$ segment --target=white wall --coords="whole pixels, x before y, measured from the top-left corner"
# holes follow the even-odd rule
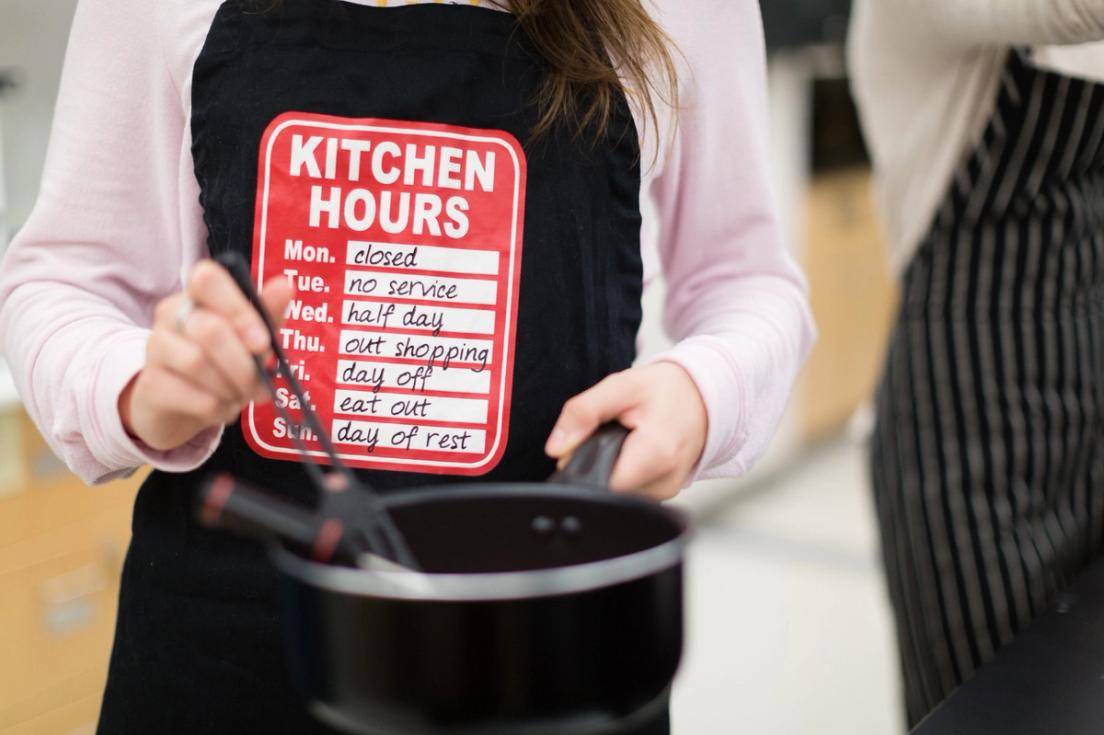
[[[0,69],[16,69],[22,85],[0,97],[0,256],[12,233],[27,219],[38,192],[68,34],[77,0],[0,0]],[[18,404],[18,398],[7,367],[0,355],[0,410]]]
[[[0,97],[0,132],[3,148],[0,154],[4,183],[0,188],[0,197],[6,191],[8,227],[16,228],[26,219],[37,195],[42,167],[70,23],[77,0],[0,0],[0,69],[17,68],[24,82],[21,87]],[[0,249],[7,241],[0,232]]]

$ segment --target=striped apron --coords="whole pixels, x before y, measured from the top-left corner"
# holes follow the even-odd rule
[[[1104,536],[1104,86],[1035,68],[1020,52],[1010,53],[994,114],[977,149],[959,169],[929,233],[903,276],[902,303],[877,400],[877,425],[872,441],[871,466],[890,595],[895,612],[909,723],[916,723],[1053,601],[1055,595],[1101,550]]]

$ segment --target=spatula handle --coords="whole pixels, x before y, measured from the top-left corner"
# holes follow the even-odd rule
[[[277,542],[320,563],[355,565],[359,556],[367,550],[356,546],[339,519],[325,518],[246,486],[225,474],[212,478],[201,490],[200,520],[209,527],[223,528],[268,543]]]

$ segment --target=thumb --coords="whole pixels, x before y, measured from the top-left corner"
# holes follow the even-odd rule
[[[625,372],[611,375],[586,391],[570,399],[565,405],[546,443],[545,451],[552,458],[561,458],[570,454],[600,426],[616,418],[623,418],[623,414],[635,406],[640,397],[637,382]]]
[[[278,276],[266,281],[260,295],[262,304],[277,329],[281,327],[285,320],[287,307],[294,294],[294,289],[286,277]]]
[[[286,318],[287,307],[294,294],[294,288],[285,277],[274,277],[265,282],[260,294],[261,304],[269,317],[277,335]],[[272,398],[267,385],[263,383],[259,383],[253,400],[259,403],[264,403]],[[273,358],[271,349],[266,346],[264,359],[268,364]]]

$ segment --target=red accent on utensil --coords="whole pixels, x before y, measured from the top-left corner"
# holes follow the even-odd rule
[[[314,545],[311,554],[312,559],[319,562],[329,562],[333,557],[336,548],[344,533],[343,523],[337,519],[331,518],[323,522],[320,528]]]
[[[215,478],[212,482],[204,500],[202,512],[202,519],[205,525],[213,527],[217,524],[230,497],[233,493],[235,484],[234,479],[225,473]]]

